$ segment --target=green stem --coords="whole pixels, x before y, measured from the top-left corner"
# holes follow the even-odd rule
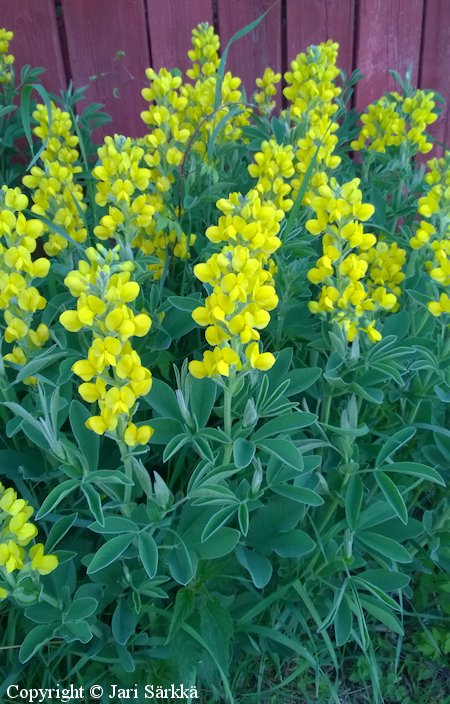
[[[132,460],[128,446],[122,441],[118,441],[119,447],[120,447],[121,457],[123,463],[125,474],[131,481],[133,477],[133,473]],[[124,492],[124,497],[123,504],[121,508],[122,512],[125,516],[130,516],[132,507],[130,506],[131,502],[131,497],[133,485],[125,485]]]
[[[327,394],[324,399],[322,407],[321,418],[321,422],[325,424],[327,424],[329,420],[330,413],[331,407],[332,396],[331,394]]]
[[[229,464],[232,454],[233,447],[232,436],[232,415],[231,411],[232,399],[234,391],[234,374],[231,370],[227,385],[224,391],[224,431],[229,439],[229,443],[225,447],[223,460],[223,464]]]

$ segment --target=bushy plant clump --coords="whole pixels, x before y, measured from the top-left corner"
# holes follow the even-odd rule
[[[95,151],[90,132],[106,120],[95,105],[77,118],[75,107],[81,92],[49,97],[38,81],[39,71],[16,87],[10,31],[0,30],[0,102],[2,135],[10,135],[9,150],[2,162],[0,200],[0,394],[1,398],[0,589],[5,660],[3,697],[11,680],[47,687],[60,683],[197,687],[200,701],[423,702],[422,685],[438,692],[448,652],[450,524],[446,490],[450,452],[450,438],[445,416],[450,398],[449,355],[450,151],[423,164],[434,143],[427,128],[438,118],[440,97],[397,77],[399,87],[356,115],[349,105],[358,72],[347,78],[338,68],[338,45],[329,40],[296,56],[284,78],[285,107],[276,115],[279,75],[268,67],[249,97],[219,57],[219,37],[203,23],[193,30],[188,72],[148,69],[142,118],[149,131],[143,138],[114,134]],[[13,157],[17,138],[29,137],[30,163],[26,169]],[[417,672],[417,656],[428,663]]]

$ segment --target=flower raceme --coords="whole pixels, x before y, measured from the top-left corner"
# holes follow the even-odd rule
[[[338,140],[336,133],[339,124],[332,119],[338,109],[336,98],[341,94],[341,88],[335,85],[335,81],[339,74],[336,64],[338,53],[338,44],[330,40],[321,44],[309,46],[305,53],[300,53],[291,64],[291,70],[284,75],[287,85],[283,92],[290,104],[290,113],[294,120],[294,124],[301,126],[303,135],[297,142],[295,169],[298,175],[292,182],[294,198],[299,190],[305,174],[312,160],[316,156],[315,171],[333,170],[340,164],[341,158],[334,153]],[[305,203],[308,203],[308,193],[305,197]]]
[[[146,444],[152,435],[152,428],[147,425],[136,426],[132,421],[140,397],[145,395],[151,390],[152,378],[150,371],[141,364],[141,359],[130,343],[131,337],[144,337],[150,329],[152,319],[145,313],[135,313],[128,304],[133,303],[139,295],[140,287],[131,277],[133,262],[121,262],[118,249],[106,250],[101,244],[95,249],[90,247],[85,251],[89,261],[81,260],[77,269],[66,275],[65,284],[77,301],[77,309],[64,311],[60,317],[61,324],[72,333],[88,328],[93,335],[86,359],[79,360],[72,367],[74,372],[83,382],[79,387],[79,392],[84,401],[98,404],[99,413],[92,416],[86,422],[87,427],[99,435],[108,433],[129,445]]]
[[[101,218],[100,222],[94,229],[94,234],[101,240],[113,239],[121,246],[124,256],[128,257],[132,256],[132,249],[137,248],[147,255],[155,256],[162,263],[150,264],[149,268],[157,279],[161,276],[164,262],[169,251],[182,260],[189,256],[189,247],[195,242],[195,236],[183,234],[180,239],[174,227],[165,232],[158,224],[158,215],[167,211],[163,195],[173,181],[162,179],[161,173],[148,167],[149,155],[145,148],[120,135],[106,137],[104,145],[98,149],[99,163],[92,171],[97,181],[96,203],[101,206],[108,206],[108,213]],[[178,164],[179,160],[172,162]]]
[[[55,555],[44,555],[44,546],[40,543],[30,546],[31,541],[37,536],[38,531],[35,525],[29,521],[34,511],[27,501],[18,497],[16,491],[11,488],[5,488],[0,482],[0,574],[10,588],[16,584],[12,573],[18,571],[23,574],[27,572],[35,572],[41,575],[47,575],[58,567],[58,560]],[[0,586],[0,599],[6,598],[9,592],[5,587]]]
[[[194,266],[194,273],[199,280],[211,287],[212,291],[203,305],[194,310],[193,318],[200,325],[206,327],[206,340],[214,348],[213,352],[206,352],[202,361],[192,361],[189,368],[193,375],[199,377],[217,374],[228,376],[230,364],[238,370],[242,368],[241,351],[249,368],[268,369],[274,364],[274,357],[269,353],[259,353],[260,330],[266,327],[270,319],[269,312],[277,306],[278,300],[274,286],[273,276],[268,268],[271,256],[281,244],[277,235],[284,212],[276,208],[274,203],[262,200],[256,189],[249,192],[245,198],[236,192],[216,204],[224,214],[219,218],[219,225],[208,228],[206,235],[214,243],[227,242],[219,254],[214,254],[203,264]],[[250,355],[246,354],[249,345],[252,345]]]
[[[306,221],[306,228],[313,235],[322,235],[322,255],[308,274],[308,279],[315,285],[322,285],[318,300],[309,303],[311,313],[329,316],[343,328],[349,341],[353,340],[360,330],[366,333],[370,341],[375,342],[381,338],[381,334],[375,327],[375,317],[379,310],[392,311],[398,309],[397,297],[401,292],[399,285],[405,277],[401,270],[407,254],[395,244],[377,243],[375,235],[365,232],[362,223],[370,219],[375,210],[371,204],[363,203],[358,179],[339,185],[334,177],[330,179],[324,175],[322,182],[310,203],[316,217]]]
[[[33,330],[33,319],[46,307],[46,300],[34,284],[48,275],[50,264],[49,260],[43,257],[33,258],[37,245],[37,240],[41,237],[44,230],[43,224],[38,219],[27,219],[23,212],[28,207],[28,199],[17,187],[13,189],[3,186],[0,190],[0,307],[4,312],[5,328],[4,337],[6,342],[14,345],[11,351],[4,355],[5,361],[18,365],[23,366],[35,350],[43,346],[49,338],[49,332],[47,326],[40,322]],[[35,380],[29,378],[30,384]]]
[[[82,243],[86,240],[87,232],[82,215],[87,207],[83,200],[84,195],[82,186],[75,179],[82,169],[79,163],[78,137],[72,134],[72,121],[68,112],[61,110],[51,101],[51,112],[49,116],[46,105],[38,105],[32,115],[38,124],[33,131],[46,145],[40,156],[41,166],[32,166],[30,174],[23,177],[23,184],[32,190],[33,212],[46,218],[65,230],[70,238],[76,242]],[[48,239],[44,246],[45,252],[51,257],[68,248],[69,240],[55,232],[50,232]]]
[[[14,73],[13,65],[14,61],[14,56],[8,53],[9,51],[9,45],[14,36],[13,32],[9,31],[4,28],[0,28],[0,84],[8,84],[13,81]]]
[[[450,154],[448,150],[443,158],[428,160],[425,181],[429,187],[427,193],[418,200],[418,212],[422,219],[414,235],[410,240],[410,245],[417,250],[423,250],[426,254],[425,267],[437,290],[450,286]],[[429,310],[436,317],[450,313],[450,301],[447,291],[439,291],[438,297],[427,305]]]
[[[191,373],[198,377],[219,375],[228,376],[232,367],[239,371],[244,368],[269,369],[275,361],[273,354],[261,352],[259,347],[260,331],[266,327],[270,320],[270,313],[278,304],[273,275],[276,268],[271,257],[281,245],[279,234],[282,221],[294,202],[288,198],[291,186],[285,181],[293,175],[293,147],[277,145],[273,139],[262,144],[262,150],[255,155],[254,163],[249,166],[249,174],[258,180],[245,197],[238,193],[231,193],[228,199],[220,199],[216,205],[222,213],[217,225],[207,228],[206,235],[211,242],[224,245],[219,253],[214,254],[205,262],[194,266],[194,274],[203,283],[209,286],[211,291],[204,304],[193,311],[193,318],[199,325],[206,327],[205,340],[215,349],[205,352],[202,361],[192,361],[189,366]]]
[[[281,78],[281,73],[276,73],[269,67],[267,67],[262,77],[256,79],[256,85],[259,90],[254,93],[254,100],[258,107],[261,114],[266,115],[270,115],[273,110],[276,106],[276,101],[272,99],[276,96],[277,92],[276,84],[280,82]]]
[[[391,147],[400,148],[403,144],[412,154],[417,153],[427,154],[433,146],[426,133],[427,127],[439,117],[435,111],[434,93],[430,91],[416,90],[411,96],[405,97],[396,92],[389,93],[370,105],[365,113],[361,117],[362,126],[358,138],[351,143],[351,147],[355,150],[365,149],[376,152],[384,152]]]

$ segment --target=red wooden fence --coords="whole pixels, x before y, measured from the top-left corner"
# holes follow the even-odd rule
[[[309,44],[332,38],[340,43],[339,65],[348,73],[358,66],[364,75],[355,95],[355,105],[359,110],[394,86],[387,69],[392,68],[403,74],[411,66],[413,81],[420,87],[437,89],[448,101],[450,97],[450,0],[277,0],[115,0],[0,0],[0,25],[16,32],[11,50],[16,55],[16,68],[26,63],[46,67],[44,83],[48,89],[59,92],[72,78],[75,86],[89,85],[87,99],[103,103],[113,118],[112,130],[137,135],[146,132],[138,115],[145,106],[139,92],[146,82],[145,69],[148,65],[186,68],[186,51],[190,48],[190,30],[201,21],[214,22],[224,46],[233,33],[268,9],[272,8],[262,23],[249,35],[234,45],[229,52],[230,69],[242,77],[249,93],[253,90],[255,78],[269,65],[280,72],[288,69],[290,60]],[[435,135],[443,142],[450,143],[450,114],[446,109],[435,127]]]

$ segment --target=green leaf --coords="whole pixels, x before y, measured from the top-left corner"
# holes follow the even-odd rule
[[[96,521],[102,526],[104,525],[104,518],[101,499],[99,493],[90,485],[86,483],[81,484],[81,489],[84,494],[86,498],[91,512]]]
[[[213,380],[207,378],[203,379],[199,379],[193,378],[190,394],[190,405],[193,415],[197,421],[199,429],[204,428],[210,418],[211,412],[215,402],[217,386]]]
[[[119,470],[98,470],[87,474],[85,482],[100,485],[104,485],[108,486],[109,484],[127,486],[134,486],[134,481],[123,472]]]
[[[246,35],[258,26],[272,8],[273,4],[269,9],[258,17],[258,18],[241,29],[232,36],[222,54],[217,73],[214,101],[214,111],[217,111],[221,103],[222,86],[226,62],[229,50],[233,43]]]
[[[47,554],[51,553],[68,532],[78,518],[78,514],[76,513],[61,518],[53,525],[48,535],[45,545],[45,553]]]
[[[289,433],[298,429],[312,425],[317,419],[317,415],[302,411],[298,411],[291,413],[282,415],[267,422],[256,431],[251,438],[256,442],[262,439],[283,433]]]
[[[370,592],[379,601],[386,605],[388,608],[399,611],[401,610],[400,604],[382,590],[375,586],[357,577],[352,577],[352,583],[358,585],[363,588]]]
[[[204,543],[220,529],[231,517],[235,513],[237,509],[236,505],[232,506],[227,506],[221,509],[214,514],[207,522],[203,530],[201,537],[201,542]]]
[[[384,591],[394,591],[405,588],[410,583],[410,578],[406,575],[401,573],[383,569],[378,569],[366,570],[358,573],[357,577],[362,580],[371,584]]]
[[[366,611],[382,623],[389,629],[399,635],[403,635],[404,632],[400,622],[395,615],[379,604],[374,603],[373,601],[366,597],[360,597],[361,604]]]
[[[125,645],[129,640],[131,636],[135,631],[137,623],[137,616],[134,610],[130,606],[128,602],[125,598],[121,598],[118,603],[114,612],[111,622],[111,629],[115,641],[121,645]]]
[[[133,539],[133,534],[129,533],[123,535],[119,535],[111,539],[103,545],[99,549],[92,559],[87,569],[87,574],[93,574],[103,569],[119,558],[129,546]]]
[[[406,427],[391,435],[382,447],[376,459],[375,464],[378,467],[384,463],[390,456],[406,444],[416,434],[416,429],[412,427]]]
[[[233,551],[241,536],[239,531],[235,529],[226,527],[222,527],[211,537],[205,542],[196,544],[194,547],[196,552],[200,558],[204,559],[211,560],[223,557]]]
[[[279,495],[306,505],[313,506],[320,506],[325,502],[318,493],[308,488],[285,484],[281,484],[279,485],[271,486],[272,490]]]
[[[70,479],[63,482],[54,488],[43,501],[36,515],[36,519],[41,519],[49,513],[70,493],[80,486],[80,482],[74,479]]]
[[[22,367],[16,376],[15,383],[18,383],[29,376],[33,376],[41,374],[43,370],[62,357],[66,357],[67,351],[52,351],[56,349],[55,344],[51,347],[46,349],[27,363],[26,365]]]
[[[248,466],[251,462],[255,454],[256,448],[253,442],[251,442],[243,438],[237,438],[233,444],[233,457],[237,468],[244,468]]]
[[[28,607],[25,611],[26,617],[36,623],[43,624],[48,624],[57,622],[59,624],[61,620],[61,610],[45,602],[41,601]]]
[[[278,533],[273,539],[268,541],[268,545],[278,556],[285,558],[291,558],[303,556],[311,552],[316,547],[314,542],[303,530],[295,529],[286,533]]]
[[[19,659],[21,663],[25,663],[32,658],[35,653],[39,650],[53,637],[55,630],[55,625],[49,624],[35,626],[25,637],[19,651]]]
[[[105,518],[105,521],[103,527],[97,523],[93,523],[89,525],[89,529],[97,533],[104,534],[108,534],[123,533],[127,532],[136,533],[138,529],[137,525],[129,519],[119,516],[109,516]]]
[[[165,383],[158,379],[154,379],[151,390],[145,398],[151,407],[161,416],[178,420],[182,423],[183,419],[177,401],[176,396],[172,389]]]
[[[289,373],[290,384],[286,393],[287,396],[297,395],[310,387],[320,378],[322,371],[319,367],[311,367],[313,368],[299,369],[295,369]]]
[[[364,488],[362,481],[358,475],[352,475],[348,482],[345,495],[345,508],[346,518],[348,525],[352,531],[356,530],[357,526],[362,503]]]
[[[47,109],[48,127],[48,131],[47,138],[43,142],[41,146],[32,159],[25,170],[28,173],[37,161],[47,145],[52,121],[52,110],[49,95],[43,86],[38,83],[34,83],[26,87],[39,93],[40,96]],[[31,139],[30,122],[30,112],[26,113],[27,105],[25,105],[22,111],[22,103],[20,109],[24,130],[27,135],[31,150],[33,151],[33,144]]]
[[[187,444],[191,442],[192,436],[187,433],[181,433],[174,437],[166,446],[163,453],[163,462],[166,462],[174,455],[183,447]]]
[[[172,640],[173,637],[179,630],[184,622],[185,623],[194,611],[195,607],[195,594],[194,590],[187,588],[181,588],[176,592],[175,603],[172,614],[172,617],[169,630],[168,641]]]
[[[386,499],[402,522],[406,525],[408,521],[408,514],[406,506],[402,496],[399,490],[393,481],[382,471],[376,471],[375,476],[377,483],[384,495]]]
[[[412,558],[408,551],[401,544],[394,540],[373,532],[368,532],[366,531],[357,533],[357,538],[367,547],[397,562],[404,563],[408,563],[412,561]]]
[[[158,562],[158,547],[153,537],[148,533],[140,533],[138,539],[138,546],[140,559],[150,579],[154,578],[157,572]]]
[[[249,512],[248,508],[247,503],[244,502],[239,505],[238,516],[239,526],[242,534],[245,536],[247,535],[249,527]]]
[[[196,572],[198,559],[195,553],[187,547],[183,540],[178,536],[178,543],[171,551],[166,559],[167,564],[171,575],[176,582],[185,586],[192,580]]]
[[[344,645],[348,640],[350,636],[352,625],[353,616],[346,595],[344,595],[335,613],[334,620],[334,625],[336,645],[339,647]]]
[[[286,464],[300,471],[302,471],[304,467],[302,457],[293,443],[282,439],[276,439],[269,442],[264,442],[258,441],[257,446],[258,448],[277,458]]]
[[[317,161],[318,154],[329,128],[331,125],[331,120],[329,125],[319,144],[317,146],[313,156],[303,177],[300,189],[295,200],[286,224],[283,234],[285,241],[290,233],[294,227],[301,207],[314,169]]]
[[[384,465],[378,468],[380,471],[387,472],[400,473],[420,478],[440,485],[445,487],[445,481],[437,471],[429,467],[419,463],[409,462],[398,462],[390,464]]]
[[[258,589],[262,589],[267,585],[271,578],[273,569],[271,563],[266,557],[248,549],[239,544],[236,548],[236,556],[238,561],[249,573],[254,584]]]
[[[85,621],[79,621],[66,623],[60,626],[54,634],[68,642],[80,641],[82,643],[87,643],[91,640],[93,635],[89,624]]]
[[[177,309],[185,312],[192,313],[194,309],[201,305],[201,299],[188,296],[172,296],[167,299],[170,304]]]
[[[182,424],[179,421],[172,418],[151,418],[151,425],[154,430],[154,435],[150,438],[150,443],[155,445],[165,445],[174,437],[183,432]]]
[[[99,436],[95,433],[87,428],[85,424],[87,420],[91,415],[86,407],[75,398],[71,403],[69,413],[69,418],[73,433],[81,453],[85,457],[88,471],[94,471],[98,468],[99,448]]]
[[[65,622],[85,620],[95,613],[98,607],[98,603],[97,599],[90,597],[81,597],[73,601],[65,615],[64,620]]]

